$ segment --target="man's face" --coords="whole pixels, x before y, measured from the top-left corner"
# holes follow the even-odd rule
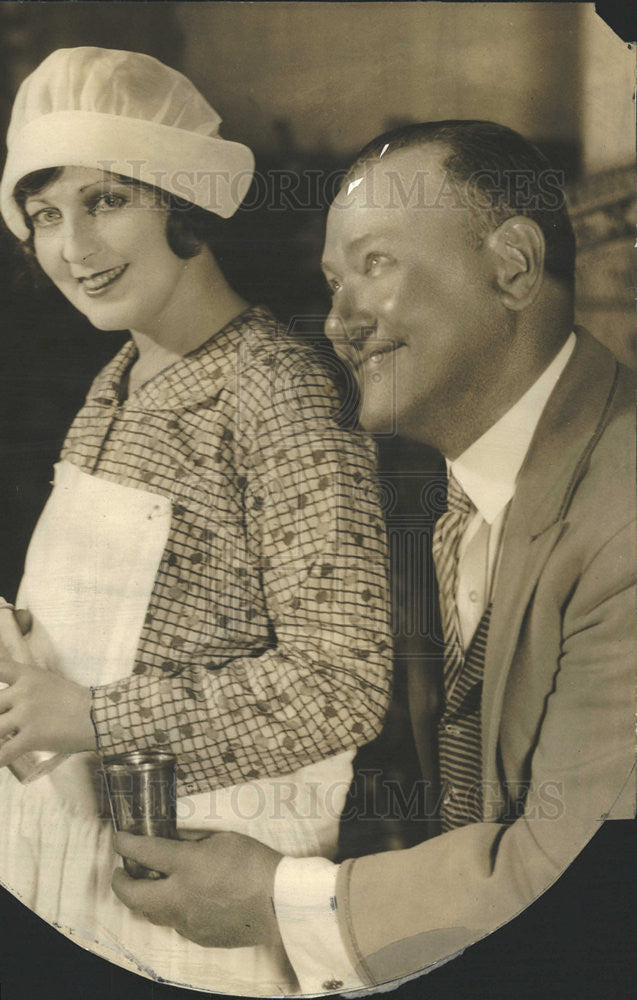
[[[368,431],[395,432],[426,443],[432,441],[431,429],[445,420],[471,420],[471,398],[491,381],[505,338],[502,333],[505,312],[498,298],[492,254],[484,247],[477,249],[471,239],[469,214],[444,180],[440,149],[424,148],[399,150],[363,169],[338,196],[329,213],[322,266],[333,298],[325,330],[339,355],[354,366],[361,390],[360,422]]]

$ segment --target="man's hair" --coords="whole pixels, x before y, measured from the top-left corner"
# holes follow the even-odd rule
[[[166,236],[169,247],[175,255],[182,259],[188,259],[197,255],[205,244],[214,252],[221,239],[222,223],[215,215],[189,202],[183,200],[161,189],[124,175],[113,174],[114,178],[121,183],[151,191],[155,194],[160,204],[167,209]],[[33,239],[34,235],[32,222],[25,210],[25,205],[28,198],[44,190],[62,175],[64,167],[51,167],[32,172],[21,179],[14,188],[14,197],[21,211],[25,224],[29,231],[29,235],[22,245],[27,254],[32,254],[34,249]]]
[[[552,166],[538,148],[512,129],[490,121],[472,120],[444,120],[406,125],[387,132],[371,141],[359,152],[347,173],[344,184],[363,166],[397,150],[435,144],[442,147],[443,155],[441,166],[463,205],[470,209],[472,232],[479,246],[488,234],[509,218],[518,215],[535,220],[543,233],[546,247],[544,271],[571,287],[574,281],[575,240],[562,189],[563,173]]]

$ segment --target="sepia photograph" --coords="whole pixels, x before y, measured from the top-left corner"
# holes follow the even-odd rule
[[[467,1000],[630,997],[629,892],[635,861],[635,371],[635,42],[606,23],[593,3],[9,2],[0,5],[1,257],[0,879],[5,940],[0,957],[1,1000],[336,996],[461,997]]]

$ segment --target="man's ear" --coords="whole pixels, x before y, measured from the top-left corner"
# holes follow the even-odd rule
[[[501,293],[503,304],[511,310],[520,311],[532,304],[540,290],[544,274],[545,238],[539,226],[534,220],[521,216],[515,216],[506,220],[495,230],[488,235],[487,244],[495,256],[496,268],[496,281]]]

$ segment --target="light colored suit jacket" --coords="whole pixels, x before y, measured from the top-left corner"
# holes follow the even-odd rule
[[[484,820],[438,836],[410,849],[346,861],[340,869],[336,892],[341,932],[360,977],[372,985],[412,974],[458,952],[518,913],[553,883],[594,834],[605,817],[630,818],[634,815],[634,702],[635,680],[634,593],[635,540],[633,379],[586,331],[578,331],[577,346],[545,409],[520,474],[504,532],[486,656],[482,704]]]

